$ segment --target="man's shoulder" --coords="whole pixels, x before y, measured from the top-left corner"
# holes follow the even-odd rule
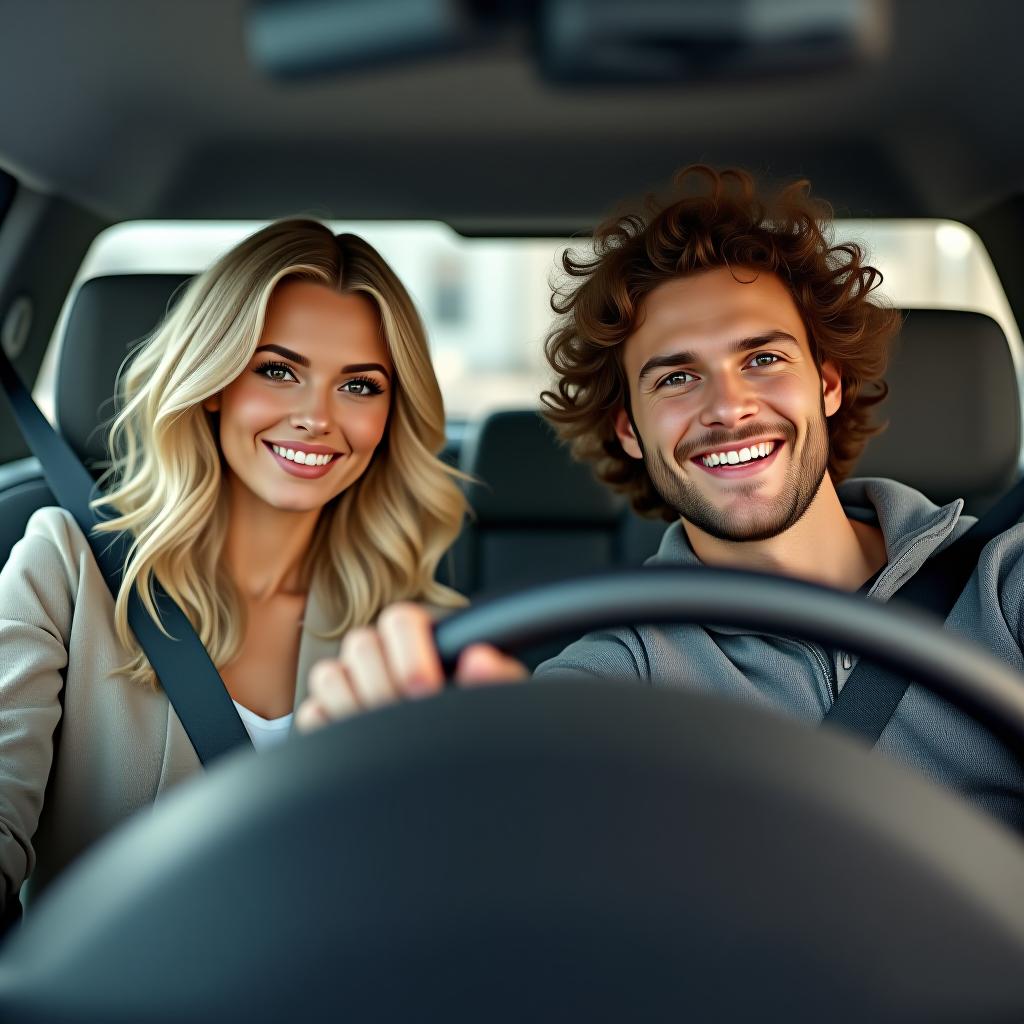
[[[670,566],[693,565],[699,564],[699,560],[693,551],[689,542],[681,520],[677,519],[666,527],[662,535],[657,551],[643,562],[644,566]]]

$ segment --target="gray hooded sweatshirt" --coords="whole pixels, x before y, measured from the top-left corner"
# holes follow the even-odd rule
[[[685,687],[756,702],[810,722],[820,722],[856,664],[856,657],[809,642],[740,628],[682,625],[665,627],[641,626],[590,633],[538,667],[534,675],[541,677],[570,672],[601,677],[633,678],[653,686]],[[980,725],[942,699],[911,684],[877,743],[877,750],[919,770],[939,784],[960,793],[1016,829],[1024,828],[1024,771],[1014,757]],[[939,508],[914,489],[887,479],[854,479],[839,486],[839,496],[849,517],[878,524],[885,539],[887,562],[867,592],[870,598],[884,603],[931,558],[963,534],[976,520],[961,514],[962,500]],[[973,640],[1024,674],[1024,524],[995,538],[984,548],[979,564],[945,622],[947,630]],[[700,566],[680,522],[668,526],[658,551],[646,565]]]

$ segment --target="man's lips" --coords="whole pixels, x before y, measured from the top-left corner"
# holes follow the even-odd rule
[[[691,459],[692,463],[710,475],[730,479],[741,478],[755,475],[772,464],[786,443],[781,440],[775,440],[773,450],[766,456],[735,464],[726,463],[711,467],[704,464],[703,459],[713,452],[705,452]],[[712,450],[716,453],[730,448]],[[749,447],[748,444],[741,447]]]

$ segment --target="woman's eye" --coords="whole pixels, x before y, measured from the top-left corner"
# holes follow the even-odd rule
[[[359,396],[365,396],[381,394],[384,389],[375,381],[368,378],[358,378],[347,382],[343,385],[340,390],[348,394]]]
[[[288,365],[281,363],[265,363],[256,368],[255,372],[269,379],[277,381],[297,381],[297,379]]]

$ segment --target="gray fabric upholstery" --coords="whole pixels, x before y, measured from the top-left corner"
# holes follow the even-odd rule
[[[891,396],[879,408],[879,416],[891,420],[887,430],[871,441],[854,475],[891,477],[916,488],[939,504],[964,496],[972,513],[985,508],[1014,482],[1021,444],[1021,403],[1007,340],[1001,326],[982,313],[948,310],[912,310],[908,312],[886,376]]]
[[[574,461],[549,425],[533,410],[492,412],[466,435],[460,467],[476,481],[467,490],[475,515],[453,552],[453,585],[471,595],[502,590],[611,566],[638,565],[655,550],[665,524],[642,520],[632,514],[623,498],[598,482],[588,467]]]
[[[535,526],[556,524],[610,526],[616,522],[622,509],[622,500],[597,481],[588,467],[573,460],[543,419],[534,413],[516,410],[494,412],[465,437],[461,460],[462,469],[480,479],[469,487],[468,496],[481,525]]]

